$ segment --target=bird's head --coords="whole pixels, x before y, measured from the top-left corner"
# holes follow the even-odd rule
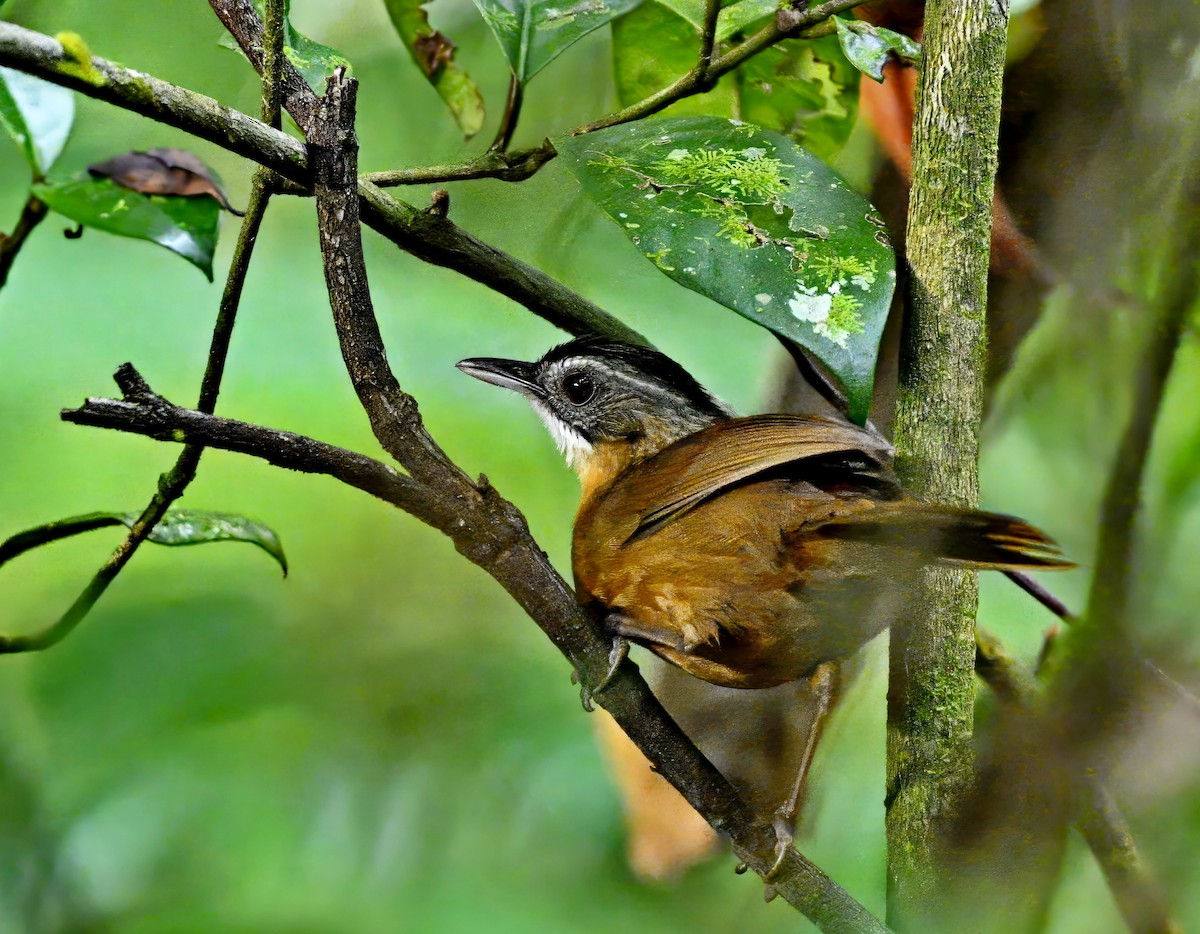
[[[645,459],[673,442],[731,416],[729,409],[675,362],[657,350],[609,339],[585,337],[554,347],[535,363],[493,358],[472,358],[457,363],[458,369],[480,380],[517,391],[526,398],[545,423],[569,462],[583,477],[599,454],[625,465]]]

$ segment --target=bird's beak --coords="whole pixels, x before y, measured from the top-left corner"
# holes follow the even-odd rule
[[[463,372],[486,383],[514,390],[524,395],[539,398],[544,397],[545,392],[535,381],[536,364],[521,361],[493,358],[472,358],[460,361],[455,365]]]

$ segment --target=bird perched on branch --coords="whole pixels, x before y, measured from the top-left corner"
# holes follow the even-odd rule
[[[889,625],[902,611],[914,573],[928,564],[983,570],[1070,568],[1053,542],[1037,529],[1011,516],[917,501],[904,493],[890,467],[892,448],[880,435],[844,420],[815,416],[763,415],[737,418],[677,363],[654,349],[589,336],[554,347],[536,362],[481,358],[460,361],[458,368],[483,381],[517,391],[532,404],[581,480],[582,498],[574,529],[572,559],[578,597],[614,636],[613,671],[632,640],[703,680],[733,688],[765,688],[809,677],[831,698],[835,665]],[[776,826],[785,848],[808,757],[790,797]]]

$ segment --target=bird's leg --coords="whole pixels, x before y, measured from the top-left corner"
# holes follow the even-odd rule
[[[794,824],[805,792],[806,780],[816,747],[822,733],[837,694],[839,669],[835,662],[824,662],[817,667],[811,676],[809,684],[813,700],[813,713],[804,749],[791,792],[786,800],[776,812],[774,823],[776,835],[776,859],[764,878],[769,883],[775,878],[794,839]]]
[[[609,655],[609,667],[596,686],[590,690],[586,685],[581,688],[581,700],[586,711],[591,712],[594,708],[592,701],[595,695],[602,693],[614,679],[621,664],[629,654],[630,638],[651,642],[658,642],[672,637],[669,632],[640,624],[631,617],[621,613],[611,613],[604,618],[604,625],[613,635],[613,641]]]

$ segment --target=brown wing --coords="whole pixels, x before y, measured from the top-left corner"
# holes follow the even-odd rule
[[[824,464],[824,471],[839,470],[847,481],[873,479],[879,483],[894,485],[888,466],[891,455],[890,445],[878,435],[848,423],[821,418],[780,415],[761,415],[729,420],[689,436],[630,469],[611,490],[603,507],[608,516],[637,516],[628,538],[652,533],[727,488],[762,473],[791,464],[797,464],[796,478],[805,479],[803,462],[845,454],[845,459],[834,458]],[[637,502],[625,504],[622,500],[628,491],[635,491]]]

